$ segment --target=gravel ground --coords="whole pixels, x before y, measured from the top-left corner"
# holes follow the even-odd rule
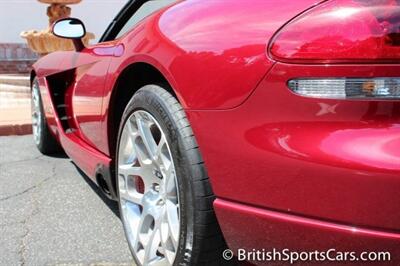
[[[97,187],[64,155],[53,157],[47,157],[40,154],[33,143],[32,135],[21,137],[0,137],[0,265],[100,265],[104,266],[119,265],[132,265],[132,258],[129,252],[119,217],[117,204],[105,198]]]

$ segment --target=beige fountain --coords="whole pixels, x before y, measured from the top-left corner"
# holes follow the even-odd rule
[[[65,39],[54,36],[51,32],[51,27],[53,23],[59,19],[70,17],[71,13],[71,8],[66,5],[81,3],[82,0],[37,0],[42,3],[49,4],[51,5],[47,8],[47,14],[49,18],[49,26],[47,29],[39,31],[35,30],[31,30],[22,32],[20,36],[25,39],[26,39],[29,47],[31,49],[42,56],[52,52],[59,51],[63,51],[74,50],[74,46],[72,40]],[[88,32],[83,39],[83,44],[88,45],[90,40],[95,38],[94,34]]]

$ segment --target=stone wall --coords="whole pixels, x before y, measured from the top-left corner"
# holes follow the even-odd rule
[[[28,48],[26,44],[20,43],[0,43],[0,74],[12,74],[25,73],[29,73],[32,65],[38,58],[38,55],[34,53]]]

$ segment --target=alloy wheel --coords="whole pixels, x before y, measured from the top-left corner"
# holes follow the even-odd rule
[[[36,144],[40,144],[41,127],[42,119],[42,115],[40,101],[40,94],[38,85],[34,82],[32,89],[31,98],[32,128],[34,139]]]
[[[118,186],[121,216],[128,242],[137,262],[143,265],[173,265],[178,250],[180,229],[180,212],[179,195],[175,170],[171,152],[164,132],[159,124],[151,114],[143,110],[139,110],[130,115],[123,128],[121,135],[118,152]]]

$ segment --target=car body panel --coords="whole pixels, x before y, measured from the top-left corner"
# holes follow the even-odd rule
[[[269,39],[279,27],[302,11],[320,2],[313,0],[295,2],[289,7],[276,6],[277,1],[255,1],[255,5],[249,5],[243,2],[235,2],[226,9],[221,9],[224,2],[214,1],[205,4],[200,1],[184,1],[153,15],[146,19],[123,37],[120,42],[124,47],[124,54],[119,58],[113,58],[110,65],[107,84],[104,93],[102,138],[107,140],[108,132],[108,111],[113,90],[121,73],[129,66],[135,63],[146,63],[152,65],[160,71],[170,84],[182,105],[186,109],[227,109],[241,104],[251,93],[274,63],[266,57],[266,49]],[[252,14],[262,13],[255,17],[251,16],[246,20],[237,14]],[[102,152],[109,154],[108,145],[103,144],[99,146]],[[218,50],[213,45],[212,38],[218,39]],[[197,34],[198,28],[207,28],[203,34]],[[190,36],[190,42],[181,38],[182,34]],[[225,16],[227,12],[232,14],[227,21]],[[265,20],[261,18],[272,18],[274,22],[270,23],[271,19]],[[196,17],[196,20],[187,21],[192,17]],[[225,29],[222,35],[218,29]],[[246,79],[242,79],[240,75],[246,75]],[[209,21],[211,14],[213,24]],[[272,6],[279,10],[273,11]],[[215,10],[212,15],[209,10]],[[236,36],[233,42],[232,36]]]
[[[67,155],[96,183],[96,170],[99,166],[110,167],[111,163],[111,159],[97,150],[82,139],[78,134],[73,132],[67,133],[64,131],[59,118],[56,114],[57,113],[53,104],[51,93],[49,90],[49,86],[45,78],[38,78],[44,110],[45,110],[46,118],[48,124],[51,131],[60,143]]]
[[[236,253],[240,248],[249,252],[253,251],[266,252],[281,252],[281,260],[276,259],[271,261],[259,259],[250,260],[253,265],[281,265],[292,264],[282,252],[298,252],[291,257],[297,259],[294,263],[305,265],[316,265],[329,264],[338,265],[342,264],[347,265],[398,265],[400,261],[398,255],[398,247],[400,243],[400,234],[392,232],[387,232],[355,227],[286,214],[217,199],[214,205],[225,238],[229,244],[231,249]],[[299,252],[316,252],[329,252],[329,259],[318,261],[314,256],[314,260],[299,260]],[[362,261],[360,257],[363,252],[374,252],[375,256],[379,252],[385,252],[386,260]],[[350,259],[344,260],[343,252],[352,252],[358,260],[351,261]],[[363,258],[367,258],[364,253]],[[390,258],[386,252],[390,254]]]
[[[112,55],[101,52],[104,50],[108,51],[107,47],[103,49],[103,45],[96,45],[96,46],[88,48],[81,52],[74,52],[66,61],[67,69],[75,69],[75,83],[70,93],[70,98],[69,100],[72,107],[70,110],[70,115],[74,118],[74,122],[77,126],[80,137],[91,146],[96,147],[102,143],[101,135],[97,133],[101,131],[101,113],[102,109],[103,93],[107,75],[108,68]]]
[[[359,225],[396,230],[400,229],[400,207],[392,203],[400,201],[400,103],[396,100],[339,100],[307,98],[296,95],[287,88],[286,81],[299,76],[360,77],[383,76],[394,76],[399,73],[400,67],[392,65],[326,65],[322,68],[315,65],[293,65],[277,64],[246,102],[238,108],[222,111],[188,111],[188,116],[202,151],[216,195],[222,198],[276,210]]]
[[[314,0],[291,1],[290,5],[282,5],[280,1],[232,1],[228,6],[225,1],[208,1],[188,0],[176,4],[148,17],[120,39],[88,47],[81,52],[63,52],[51,54],[39,60],[34,67],[40,86],[47,120],[51,129],[75,163],[94,179],[99,165],[112,168],[113,162],[109,142],[109,115],[113,93],[121,73],[134,63],[146,63],[157,69],[166,79],[187,113],[205,162],[214,192],[218,199],[215,203],[217,215],[229,244],[237,248],[240,242],[254,248],[269,240],[267,232],[279,247],[287,241],[299,241],[295,234],[309,234],[303,247],[308,248],[312,237],[320,237],[320,247],[326,247],[323,243],[338,244],[340,239],[350,241],[342,244],[349,248],[354,243],[373,244],[375,236],[383,246],[392,249],[393,243],[398,243],[397,232],[400,228],[400,209],[398,204],[400,197],[400,102],[396,100],[341,100],[306,98],[292,93],[287,86],[288,79],[303,77],[396,77],[400,71],[400,65],[356,65],[312,64],[302,65],[278,63],[268,58],[266,50],[269,41],[277,30],[297,15],[319,2]],[[50,81],[65,74],[70,81],[65,99],[70,105],[71,124],[75,125],[74,131],[66,133],[55,109]],[[234,232],[238,230],[249,219],[255,231],[235,238]],[[306,229],[301,217],[348,227],[339,230],[316,223],[307,223]],[[278,225],[273,213],[300,217],[290,232],[290,219],[285,216],[280,221],[287,224]],[[360,233],[353,241],[348,226],[374,231],[376,235]],[[267,230],[267,223],[275,224],[276,231]],[[382,233],[387,231],[394,235],[387,237]],[[329,234],[336,234],[329,241]]]

